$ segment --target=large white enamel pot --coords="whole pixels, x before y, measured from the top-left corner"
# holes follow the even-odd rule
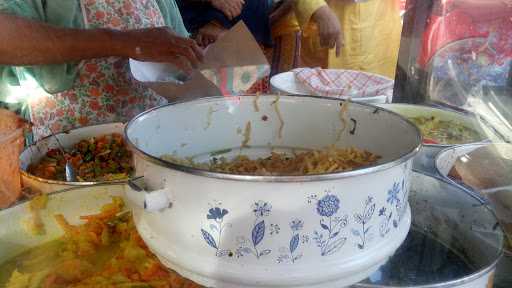
[[[326,98],[266,95],[232,98],[214,97],[167,105],[145,112],[131,121],[125,129],[125,136],[134,149],[137,175],[143,176],[147,192],[127,188],[127,195],[133,205],[136,226],[143,239],[164,264],[191,280],[210,287],[343,287],[365,279],[389,258],[404,240],[409,230],[411,219],[408,197],[412,160],[421,145],[421,136],[413,124],[396,114],[371,105],[350,103],[346,121],[340,121],[340,100]],[[193,168],[164,161],[159,157],[166,154],[204,160],[222,153],[228,156],[242,154],[253,156],[267,155],[272,147],[279,152],[293,149],[319,149],[333,144],[342,147],[352,146],[368,150],[383,157],[375,165],[347,172],[302,176],[253,176],[219,173]],[[391,213],[379,214],[385,208]],[[249,121],[251,129],[244,129]]]

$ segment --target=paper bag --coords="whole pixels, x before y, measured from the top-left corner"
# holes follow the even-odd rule
[[[249,90],[254,84],[269,75],[270,67],[267,60],[260,47],[244,23],[241,21],[206,49],[204,62],[199,67],[186,81],[181,81],[180,77],[176,77],[177,71],[171,64],[130,61],[133,76],[160,95],[171,101],[211,96],[226,95],[240,95]]]

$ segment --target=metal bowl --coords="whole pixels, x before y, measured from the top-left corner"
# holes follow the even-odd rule
[[[483,144],[472,144],[455,146],[444,150],[438,154],[435,161],[437,171],[441,177],[453,185],[465,190],[489,205],[493,208],[508,237],[510,244],[512,248],[512,180],[510,177],[510,171],[512,171],[512,144],[508,143],[485,143]],[[455,179],[449,174],[459,160],[461,161],[457,164],[457,171],[462,179]]]
[[[75,186],[88,186],[103,183],[123,183],[127,181],[84,182],[70,182],[46,179],[38,177],[27,172],[29,165],[33,163],[38,163],[46,154],[51,149],[56,149],[60,148],[58,140],[65,149],[71,148],[75,144],[82,140],[103,135],[115,133],[123,134],[124,124],[120,123],[111,123],[109,124],[93,125],[72,130],[47,137],[28,147],[24,150],[20,156],[20,162],[22,186],[29,189],[33,193],[50,193]]]
[[[454,121],[477,131],[482,136],[480,141],[476,141],[475,143],[487,143],[493,141],[499,141],[499,138],[494,131],[478,118],[471,114],[466,113],[466,114],[434,107],[420,105],[402,104],[392,103],[394,104],[379,104],[378,106],[397,113],[407,118],[412,117],[424,116],[426,117],[435,116],[442,120],[449,121]],[[431,175],[435,175],[435,165],[434,160],[437,154],[444,149],[460,144],[471,144],[469,143],[447,144],[428,144],[424,143],[420,152],[414,159],[413,168]]]

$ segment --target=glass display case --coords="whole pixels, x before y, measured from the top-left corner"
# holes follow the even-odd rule
[[[422,1],[408,0],[405,7],[402,36],[393,97],[393,103],[408,103],[433,107],[474,118],[473,127],[483,127],[490,128],[494,137],[487,139],[488,143],[494,142],[500,144],[461,145],[446,149],[435,156],[435,168],[433,174],[453,180],[451,184],[460,185],[467,191],[481,198],[493,207],[505,230],[509,233],[510,209],[512,194],[511,186],[512,178],[508,172],[510,168],[509,142],[512,134],[512,116],[511,112],[512,96],[512,38],[511,34],[512,18],[512,3],[508,1],[436,0]],[[510,279],[503,282],[505,286],[510,285]]]
[[[512,22],[510,18],[512,13],[511,4],[507,1],[416,1],[412,0],[407,2],[395,88],[394,102],[438,104],[448,108],[475,113],[499,131],[501,137],[506,141],[510,140],[512,114],[509,108],[511,104],[512,70],[512,38],[510,34]]]

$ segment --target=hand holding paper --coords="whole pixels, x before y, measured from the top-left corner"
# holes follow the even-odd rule
[[[176,77],[178,70],[170,64],[130,61],[132,72],[135,78],[169,100],[185,99],[201,97],[224,95],[237,95],[242,94],[246,91],[256,82],[269,74],[270,67],[260,47],[244,23],[241,21],[227,32],[215,43],[209,46],[205,51],[204,61],[199,66],[198,70],[193,71],[188,79]]]

